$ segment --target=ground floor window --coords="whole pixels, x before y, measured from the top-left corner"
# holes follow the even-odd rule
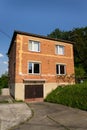
[[[59,75],[65,75],[66,73],[66,66],[62,64],[57,64],[56,67],[56,74]]]
[[[29,68],[28,66],[29,70],[28,68],[28,73],[33,74],[39,74],[40,72],[40,63],[33,62],[29,62]]]

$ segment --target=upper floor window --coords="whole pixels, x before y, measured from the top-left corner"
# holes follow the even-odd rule
[[[59,75],[65,75],[66,73],[66,66],[62,64],[57,64],[56,67],[56,74]]]
[[[40,63],[33,62],[29,62],[29,66],[28,69],[29,67],[28,73],[33,74],[39,74],[40,72]]]
[[[60,45],[56,45],[56,54],[63,55],[64,55],[64,46]]]
[[[29,50],[32,51],[36,52],[40,52],[40,43],[38,41],[34,41],[30,40],[29,43]]]

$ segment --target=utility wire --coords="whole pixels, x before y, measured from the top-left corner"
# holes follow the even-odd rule
[[[2,33],[10,39],[12,38],[5,32],[1,30],[0,31]]]

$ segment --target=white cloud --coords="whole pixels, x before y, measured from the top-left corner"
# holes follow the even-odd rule
[[[2,62],[7,65],[9,63],[6,61]]]
[[[4,54],[0,53],[0,58],[4,56],[2,55]]]

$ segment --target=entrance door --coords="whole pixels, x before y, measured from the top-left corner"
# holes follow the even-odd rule
[[[25,85],[25,99],[32,99],[43,98],[43,85]]]

